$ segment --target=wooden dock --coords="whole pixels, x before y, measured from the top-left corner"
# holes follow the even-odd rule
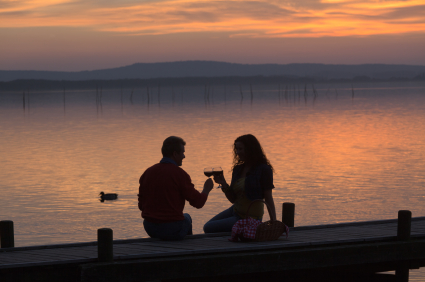
[[[264,273],[297,274],[317,271],[370,272],[396,270],[402,274],[411,269],[425,266],[425,217],[411,218],[411,230],[409,238],[401,239],[397,236],[398,230],[397,219],[387,220],[298,227],[291,228],[288,239],[283,236],[278,240],[270,242],[229,243],[230,233],[223,233],[211,235],[193,235],[182,241],[173,242],[149,239],[113,240],[113,262],[99,262],[97,242],[26,247],[0,248],[0,281],[138,281],[157,281],[173,279],[183,279],[187,281],[198,278],[226,281],[226,277],[249,275],[253,276]]]

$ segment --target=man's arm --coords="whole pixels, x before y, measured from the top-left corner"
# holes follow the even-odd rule
[[[185,198],[189,203],[191,205],[194,207],[199,209],[203,207],[207,199],[210,192],[213,188],[213,183],[211,179],[208,179],[205,181],[203,191],[201,192],[195,189],[194,185],[192,183],[189,175],[186,175],[185,180],[186,184],[184,186],[183,190],[183,194]]]

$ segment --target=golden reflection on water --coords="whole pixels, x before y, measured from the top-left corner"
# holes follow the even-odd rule
[[[3,198],[0,210],[1,218],[15,221],[16,246],[95,240],[97,228],[108,227],[114,229],[114,239],[146,237],[137,205],[138,179],[145,169],[159,161],[162,141],[170,135],[182,136],[187,143],[183,167],[190,175],[194,184],[200,190],[205,179],[203,167],[221,165],[229,182],[232,159],[232,145],[235,138],[242,134],[251,133],[258,137],[276,171],[274,197],[280,215],[282,202],[294,202],[296,206],[296,225],[310,225],[340,222],[395,218],[399,209],[411,209],[414,216],[425,216],[425,190],[425,135],[424,86],[412,88],[404,87],[377,89],[366,88],[357,90],[355,100],[351,99],[350,89],[339,88],[339,98],[326,99],[322,94],[314,105],[299,103],[279,105],[274,92],[265,90],[257,96],[251,105],[248,98],[241,104],[234,93],[233,101],[229,88],[227,100],[217,94],[213,103],[207,105],[192,97],[203,94],[180,91],[175,105],[165,101],[148,107],[141,97],[132,104],[127,103],[122,107],[117,97],[104,100],[101,113],[85,93],[70,93],[65,113],[60,103],[49,102],[55,94],[34,94],[30,110],[24,113],[12,96],[3,97],[0,119],[1,142],[0,191]],[[213,190],[204,208],[197,210],[187,205],[186,210],[194,218],[194,233],[201,233],[203,224],[211,217],[230,205],[219,190]],[[118,200],[101,203],[97,197],[100,191],[119,193]]]

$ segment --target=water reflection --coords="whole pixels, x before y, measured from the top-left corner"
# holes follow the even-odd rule
[[[63,92],[63,105],[64,117],[66,114],[66,91],[64,87]]]
[[[187,142],[187,153],[183,166],[199,190],[205,180],[202,169],[210,164],[216,164],[222,167],[226,176],[230,175],[231,161],[231,146],[235,137],[248,133],[257,136],[276,170],[274,195],[279,215],[282,202],[294,202],[297,206],[296,225],[307,225],[364,220],[395,218],[399,209],[410,209],[414,216],[425,216],[425,137],[424,84],[399,85],[391,84],[367,85],[280,85],[203,85],[194,87],[172,86],[152,86],[141,89],[106,90],[100,85],[95,89],[84,91],[0,93],[0,154],[2,158],[0,165],[0,194],[5,195],[0,208],[0,217],[15,221],[17,246],[27,245],[96,240],[96,228],[113,227],[115,238],[133,238],[146,236],[137,206],[138,179],[143,170],[161,160],[160,148],[164,137],[172,135],[182,136]],[[214,190],[203,210],[196,210],[187,205],[185,210],[193,216],[195,233],[200,233],[206,220],[229,206],[221,192]],[[100,206],[97,196],[105,187],[120,194],[120,201],[106,201]],[[104,217],[110,218],[105,227]],[[26,108],[22,114],[23,100]],[[331,96],[333,88],[336,96]]]

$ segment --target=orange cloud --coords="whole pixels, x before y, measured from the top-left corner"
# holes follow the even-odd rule
[[[58,27],[84,27],[95,30],[126,35],[140,35],[167,34],[191,32],[226,32],[235,37],[312,37],[335,36],[365,36],[381,34],[425,33],[425,0],[387,1],[343,0],[302,0],[292,3],[273,0],[233,1],[178,0],[152,1],[145,2],[135,1],[100,1],[90,0],[82,1],[70,0],[22,1],[0,0],[0,28],[53,26]]]

